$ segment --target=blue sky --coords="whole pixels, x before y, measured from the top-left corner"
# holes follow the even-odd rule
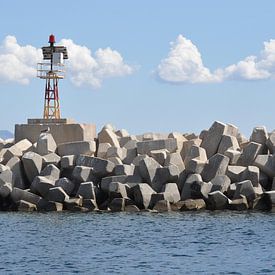
[[[269,131],[275,128],[275,86],[273,67],[269,69],[270,76],[256,80],[236,76],[237,72],[218,81],[204,81],[200,83],[187,81],[160,81],[156,75],[157,68],[168,56],[171,49],[170,41],[175,43],[180,34],[199,50],[204,65],[213,75],[217,68],[226,68],[252,55],[259,56],[264,47],[263,43],[275,38],[275,1],[267,1],[142,1],[46,1],[44,6],[38,1],[19,1],[11,0],[1,3],[0,32],[0,40],[4,41],[7,36],[14,36],[20,46],[31,45],[36,48],[47,45],[48,35],[54,33],[58,42],[62,39],[71,39],[74,44],[84,46],[90,49],[93,56],[99,48],[104,49],[108,47],[120,54],[124,63],[133,70],[123,75],[103,78],[99,88],[83,83],[79,87],[68,78],[60,83],[61,109],[62,116],[75,118],[78,122],[95,123],[99,130],[105,123],[112,123],[118,128],[126,128],[131,134],[151,131],[162,132],[178,131],[183,132],[197,132],[210,126],[215,119],[236,125],[248,136],[255,125],[266,125]],[[29,118],[42,117],[44,86],[43,80],[32,78],[26,86],[13,80],[5,80],[3,76],[0,82],[1,100],[0,116],[1,120],[0,128],[12,130],[15,123],[23,123]],[[5,66],[0,66],[0,73],[5,70]]]

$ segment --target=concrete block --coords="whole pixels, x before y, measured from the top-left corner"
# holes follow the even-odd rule
[[[60,176],[60,172],[59,168],[58,168],[54,165],[52,164],[47,165],[42,171],[41,170],[40,176],[42,176],[50,179],[54,181],[58,180]]]
[[[49,153],[49,154],[42,156],[42,166],[44,169],[47,165],[52,164],[56,166],[59,166],[61,158],[60,156],[59,156],[55,153]]]
[[[230,210],[243,211],[248,209],[249,207],[247,200],[245,196],[241,195],[241,197],[237,199],[232,200],[229,204],[228,207]]]
[[[204,168],[207,163],[207,162],[199,160],[200,159],[191,159],[187,164],[186,162],[186,166],[185,168],[188,173],[198,174],[202,174],[200,173],[202,172]]]
[[[267,175],[272,179],[274,176],[275,178],[275,155],[258,155],[255,160],[253,165],[258,167],[260,170],[261,171]]]
[[[47,199],[50,201],[58,202],[63,203],[64,201],[69,199],[69,197],[64,190],[60,187],[52,187],[54,188],[50,188],[48,193],[47,195]]]
[[[252,133],[250,137],[250,141],[258,143],[264,145],[266,144],[268,138],[268,134],[265,126],[259,126],[254,128]]]
[[[170,153],[176,152],[177,148],[177,143],[176,139],[170,138],[169,139],[151,140],[147,141],[137,142],[137,153],[140,154],[145,154],[149,155],[151,151],[156,150],[165,149]]]
[[[15,157],[21,157],[23,153],[20,149],[18,149],[16,145],[14,145],[9,148],[8,148],[2,152],[0,153],[3,153],[2,158],[2,163],[5,164],[12,158]]]
[[[136,136],[132,135],[125,137],[120,137],[119,140],[120,147],[123,147],[127,149],[134,148],[136,148],[136,144],[137,140]],[[130,148],[127,147],[130,146]],[[129,145],[126,145],[127,144]]]
[[[37,209],[36,205],[33,204],[29,202],[22,200],[21,199],[18,203],[18,207],[17,210],[21,212],[29,212],[36,211]]]
[[[25,200],[26,201],[35,204],[36,206],[41,199],[42,199],[41,197],[26,190],[23,190],[16,187],[15,186],[12,190],[11,194],[11,198],[15,203],[21,200]]]
[[[264,198],[267,204],[268,210],[274,212],[275,212],[275,191],[269,191],[264,193]]]
[[[226,129],[226,125],[218,121],[215,121],[209,129],[206,136],[205,137],[202,141],[201,146],[203,148],[206,150],[207,157],[209,158],[216,154],[218,150],[219,145],[223,135],[225,133]]]
[[[224,154],[225,156],[229,157],[230,161],[230,163],[229,161],[230,165],[236,165],[241,155],[241,153],[242,152],[238,151],[235,150],[229,149],[225,151]]]
[[[122,137],[128,137],[129,135],[128,131],[125,129],[119,129],[121,130],[117,130],[115,133],[117,136],[121,138]]]
[[[180,173],[185,170],[185,166],[181,156],[180,152],[176,152],[174,153],[168,154],[166,159],[164,163],[164,166],[168,166],[172,164],[177,166],[178,169]]]
[[[16,187],[23,189],[25,189],[27,186],[25,178],[26,177],[24,171],[23,165],[19,157],[14,157],[10,159],[6,165],[11,171],[13,176],[13,186]]]
[[[245,166],[252,165],[257,156],[262,153],[263,146],[261,144],[253,142],[249,142],[243,149],[243,151],[237,163],[239,165]]]
[[[137,185],[133,187],[132,186],[132,191],[135,203],[141,209],[147,209],[150,203],[152,194],[153,194],[157,193],[147,184],[145,183],[141,183]]]
[[[125,184],[118,182],[111,182],[108,187],[109,195],[112,198],[116,197],[121,198],[127,198],[128,196],[127,189],[131,188],[126,184]]]
[[[121,159],[117,157],[111,157],[107,159],[108,161],[112,162],[115,166],[119,165],[123,165],[123,163]]]
[[[151,157],[155,159],[159,164],[163,166],[167,157],[168,153],[169,154],[168,150],[164,149],[159,149],[161,150],[152,150],[149,155]]]
[[[98,210],[98,206],[96,201],[91,199],[84,199],[82,205],[82,206],[90,211]]]
[[[207,182],[212,180],[212,179],[218,175],[225,175],[229,162],[229,158],[223,155],[219,154],[215,154],[209,159],[209,163],[205,165],[201,175],[202,175],[203,180]]]
[[[207,208],[211,210],[221,210],[226,209],[231,201],[221,192],[219,191],[215,191],[208,194],[207,207]]]
[[[120,175],[122,176],[113,176],[102,178],[100,188],[105,192],[109,192],[109,185],[113,182],[128,183],[126,184],[134,183],[136,186],[136,183],[141,183],[142,181],[141,177],[138,175],[129,176],[125,175]]]
[[[160,192],[163,187],[164,184],[171,182],[177,182],[177,181],[179,177],[179,171],[176,165],[171,164],[171,165],[163,167],[160,167],[156,169],[155,176],[153,176],[151,184],[150,184],[153,189],[158,192]]]
[[[36,153],[32,152],[26,152],[22,157],[23,166],[25,171],[25,173],[30,183],[31,182],[32,182],[34,178],[40,174],[42,167],[42,163],[43,161],[41,156]]]
[[[41,132],[49,127],[50,131],[49,131],[52,135],[57,145],[68,142],[81,141],[85,140],[86,141],[91,141],[95,139],[96,135],[96,129],[95,125],[91,124],[84,124],[72,123],[68,121],[62,122],[64,121],[48,120],[42,120],[36,121],[32,120],[27,124],[19,124],[15,125],[15,143],[23,139],[27,138],[31,143],[35,143],[38,139]]]
[[[49,178],[48,178],[41,176],[36,176],[33,181],[30,187],[31,192],[36,193],[40,195],[44,198],[46,198],[50,188],[53,188],[55,185],[55,181]]]
[[[133,140],[130,140],[127,142],[122,146],[120,146],[128,150],[131,149],[136,149],[137,147],[137,140],[135,139],[131,139]]]
[[[81,166],[75,166],[73,170],[73,176],[74,180],[78,182],[79,183],[84,182],[91,181],[95,178],[94,177],[92,173],[92,169],[91,167]]]
[[[120,146],[117,135],[111,130],[109,129],[102,129],[98,134],[98,140],[99,144],[102,143],[108,143],[112,146],[116,147],[120,147]]]
[[[132,164],[136,166],[138,166],[141,160],[145,159],[147,156],[148,158],[148,156],[144,154],[145,155],[137,155],[133,160]]]
[[[101,177],[105,177],[111,174],[113,171],[115,167],[114,163],[110,161],[102,159],[95,157],[93,157],[81,155],[77,157],[76,161],[76,165],[83,166],[91,167],[95,176]]]
[[[258,167],[254,166],[248,166],[241,174],[241,181],[248,180],[250,180],[252,183],[253,187],[258,187],[260,179],[260,171]]]
[[[62,187],[63,190],[70,196],[73,192],[75,188],[75,184],[72,181],[65,177],[63,177],[59,179],[55,182],[55,186],[58,187]]]
[[[223,135],[220,142],[218,149],[218,153],[223,154],[229,149],[236,151],[240,149],[237,138],[235,136]]]
[[[12,190],[12,184],[8,182],[3,184],[1,182],[0,187],[0,197],[4,198],[8,197],[11,194]]]
[[[246,167],[242,166],[233,165],[229,165],[227,169],[226,175],[230,178],[231,182],[234,183],[241,181],[242,181],[242,177],[243,173],[246,169]]]
[[[64,208],[67,210],[72,211],[82,211],[83,202],[83,198],[81,197],[77,198],[70,198],[65,200],[63,204],[64,204]]]
[[[228,189],[231,183],[231,181],[229,177],[225,175],[219,175],[215,177],[211,180],[212,185],[211,192],[217,191],[221,191],[223,193],[227,192]]]
[[[44,211],[48,212],[51,211],[55,211],[59,212],[63,210],[63,205],[62,203],[54,202],[49,201],[45,199],[41,199],[38,204],[37,206],[37,210],[40,211]]]
[[[117,176],[122,175],[134,175],[135,171],[136,169],[137,171],[137,167],[133,165],[119,164],[121,165],[116,165],[114,170],[114,174]]]
[[[110,143],[99,143],[98,146],[97,153],[97,157],[105,159],[107,159],[107,152],[110,147],[112,147]]]
[[[245,196],[248,202],[249,203],[253,201],[256,197],[256,193],[250,180],[246,180],[238,183],[236,183],[236,190],[233,199],[238,199],[242,196],[241,195]]]
[[[169,134],[168,137],[168,138],[172,138],[176,139],[177,145],[177,152],[181,152],[181,151],[183,147],[183,143],[187,141],[187,138],[182,135],[181,133],[173,132]]]
[[[75,141],[77,142],[72,142],[59,144],[57,148],[58,153],[62,158],[62,156],[71,155],[78,155],[82,154],[84,155],[93,156],[96,151],[96,145],[94,141]]]
[[[144,133],[142,136],[142,141],[159,140],[166,139],[168,138],[168,134],[161,133],[157,133],[147,132],[149,133]]]
[[[275,132],[273,131],[269,136],[266,142],[266,144],[271,154],[274,154],[275,152]]]
[[[109,205],[109,207],[112,212],[117,212],[126,210],[125,209],[126,205],[134,205],[134,202],[132,201],[128,198],[114,198]]]
[[[74,155],[65,155],[67,156],[63,156],[60,161],[60,164],[62,169],[71,168],[75,166],[76,162],[76,157],[78,156]]]
[[[140,174],[145,181],[150,184],[153,182],[154,176],[155,178],[157,168],[160,168],[161,166],[156,160],[150,157],[146,157],[139,162],[139,166],[138,164]]]
[[[189,152],[191,147],[195,145],[196,146],[200,147],[202,140],[198,138],[196,139],[188,140],[184,142],[183,141],[183,146],[181,151],[180,152],[182,159],[184,160]]]
[[[127,149],[118,147],[112,147],[108,148],[106,155],[107,157],[107,159],[113,157],[117,157],[122,160],[126,157],[127,151]]]
[[[82,197],[84,199],[91,199],[96,200],[95,187],[93,183],[94,182],[85,182],[81,183],[77,192],[76,196],[78,197]]]
[[[164,193],[164,199],[168,200],[171,203],[178,203],[176,202],[180,201],[181,197],[179,192],[178,187],[176,183],[168,183],[164,185],[161,191]]]
[[[184,164],[186,165],[190,160],[195,159],[199,160],[205,163],[207,162],[207,157],[205,149],[195,145],[192,145],[186,156],[184,160]]]
[[[37,142],[37,146],[36,151],[40,156],[46,155],[50,153],[55,153],[57,146],[55,141],[51,133],[45,132],[44,132],[40,134],[38,139]]]

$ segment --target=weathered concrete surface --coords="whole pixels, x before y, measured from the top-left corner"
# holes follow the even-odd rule
[[[23,139],[27,138],[30,142],[35,143],[38,139],[41,132],[49,127],[52,135],[57,145],[68,142],[83,141],[93,141],[96,137],[96,126],[93,124],[89,124],[67,123],[69,124],[61,123],[45,123],[41,124],[15,124],[15,143]]]

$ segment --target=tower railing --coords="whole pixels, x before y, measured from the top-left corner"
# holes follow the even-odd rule
[[[43,79],[56,79],[54,78],[62,79],[65,77],[65,73],[66,73],[64,64],[60,64],[62,63],[52,65],[52,71],[51,68],[51,63],[47,62],[42,62],[37,64],[37,77]]]

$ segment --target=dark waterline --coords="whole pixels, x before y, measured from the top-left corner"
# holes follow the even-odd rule
[[[0,253],[0,274],[7,274],[54,274],[58,273],[65,274],[75,273],[96,274],[192,274],[196,273],[213,274],[258,274],[275,273],[275,214],[261,213],[213,212],[203,212],[199,213],[176,213],[160,214],[144,213],[138,214],[116,213],[105,213],[101,214],[89,213],[50,213],[46,214],[38,213],[0,213],[1,240]]]

